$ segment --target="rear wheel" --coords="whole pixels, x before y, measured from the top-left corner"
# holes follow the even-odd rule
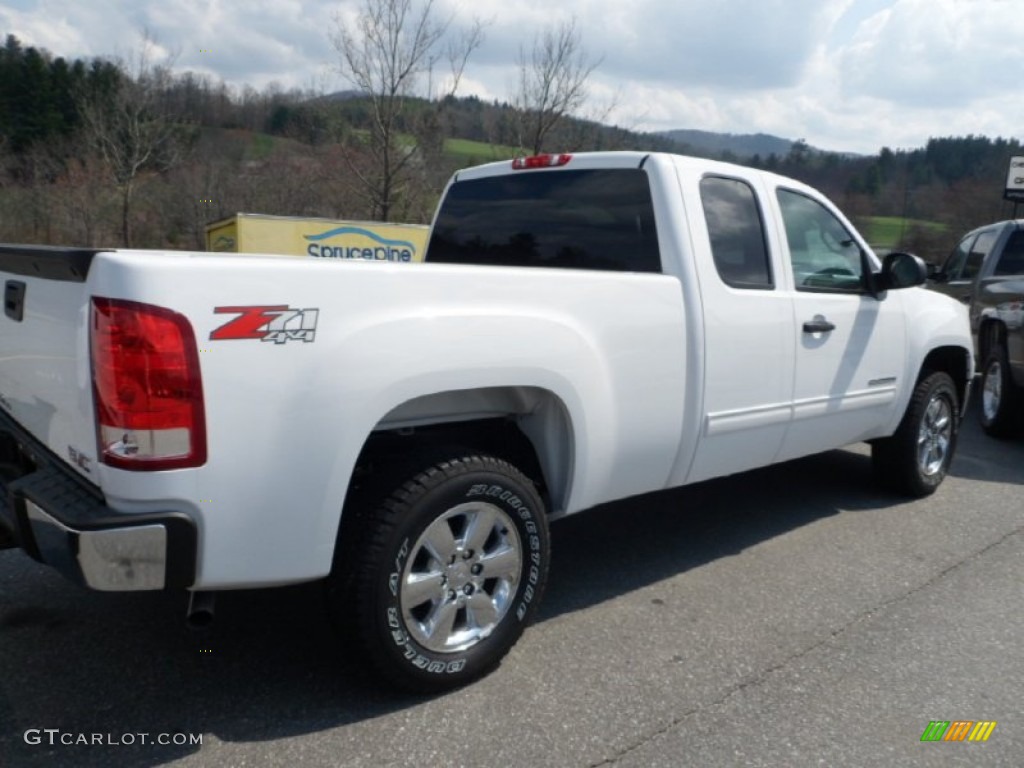
[[[548,571],[549,543],[544,506],[532,482],[508,462],[488,456],[470,456],[443,461],[399,480],[384,502],[365,513],[349,562],[339,562],[333,577],[350,585],[349,600],[334,602],[340,621],[354,625],[362,648],[383,675],[399,687],[416,692],[435,692],[451,689],[475,680],[495,668],[521,635],[540,602]]]
[[[954,454],[959,423],[957,390],[951,377],[943,372],[933,372],[924,376],[917,384],[900,425],[891,437],[874,441],[872,448],[873,467],[877,478],[887,487],[900,493],[918,497],[929,495],[937,489],[946,475]]]
[[[981,424],[986,433],[996,437],[1007,437],[1016,434],[1020,427],[1020,391],[1014,384],[1009,366],[1005,345],[998,343],[992,346],[983,369],[981,388]]]

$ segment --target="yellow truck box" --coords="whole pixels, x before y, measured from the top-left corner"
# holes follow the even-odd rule
[[[208,224],[206,228],[206,246],[208,251],[229,252],[268,253],[320,258],[336,258],[399,262],[423,261],[429,228],[423,225],[338,220],[239,213],[234,216]]]

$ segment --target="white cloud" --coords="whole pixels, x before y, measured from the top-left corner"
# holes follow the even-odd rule
[[[0,6],[0,28],[5,36],[13,34],[25,45],[32,45],[52,51],[58,55],[73,56],[75,51],[80,51],[88,47],[81,26],[72,22],[66,17],[43,5],[38,7],[20,9],[12,7]]]
[[[451,18],[455,32],[476,17],[488,22],[485,45],[472,56],[460,92],[486,99],[510,100],[515,86],[517,56],[545,26],[576,17],[584,48],[600,64],[590,83],[595,113],[614,96],[618,106],[610,118],[624,127],[643,129],[697,128],[742,133],[763,131],[833,149],[872,152],[883,146],[922,146],[929,136],[974,134],[1021,136],[1024,108],[1015,97],[1019,70],[1017,43],[1024,39],[1024,19],[1019,0],[632,0],[564,0],[556,6],[548,0],[435,0],[439,18]],[[177,68],[209,73],[233,85],[307,87],[338,60],[328,33],[338,12],[352,19],[360,0],[8,0],[0,9],[0,31],[68,58],[128,54],[137,47],[141,30],[147,27],[163,47],[178,54]],[[335,76],[327,81],[329,89],[348,86]]]
[[[1021,68],[1019,44],[1024,38],[1024,18],[1019,3],[1006,0],[899,0],[892,8],[873,17],[863,24],[849,47],[840,54],[844,87],[847,91],[915,107],[963,107],[979,99],[1001,94],[1006,98],[1019,84]]]

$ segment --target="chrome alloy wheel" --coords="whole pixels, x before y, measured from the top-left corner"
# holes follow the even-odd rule
[[[992,359],[985,372],[982,396],[982,408],[987,422],[994,422],[998,416],[1002,397],[1002,373],[1001,362],[997,359]]]
[[[936,394],[929,401],[920,424],[917,443],[918,465],[923,475],[932,476],[940,472],[943,468],[951,446],[954,422],[953,412],[949,400],[941,394]]]
[[[523,553],[519,535],[513,522],[501,508],[485,502],[469,502],[452,507],[430,523],[411,550],[403,572],[399,595],[405,625],[415,640],[430,651],[441,653],[466,650],[491,634],[507,613],[517,589],[523,569]]]

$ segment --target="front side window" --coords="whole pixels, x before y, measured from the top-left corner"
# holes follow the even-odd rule
[[[425,260],[433,262],[528,267],[546,267],[639,272],[661,272],[661,265],[650,186],[646,172],[640,169],[595,169],[589,170],[529,171],[455,182],[446,194],[434,225]]]
[[[721,279],[729,286],[742,289],[771,289],[773,284],[761,215],[753,189],[745,182],[735,179],[716,177],[707,177],[701,180],[700,189],[714,263]]]
[[[960,275],[965,265],[972,246],[976,238],[976,233],[971,233],[962,239],[957,245],[948,259],[944,268],[945,279],[949,281],[956,281],[961,279]]]
[[[988,230],[981,233],[975,241],[969,252],[960,276],[960,280],[973,280],[980,272],[985,259],[998,237],[998,230]]]
[[[854,237],[833,213],[819,202],[803,194],[779,188],[777,195],[785,227],[795,285],[796,289],[806,291],[861,292],[864,288],[862,252]]]

